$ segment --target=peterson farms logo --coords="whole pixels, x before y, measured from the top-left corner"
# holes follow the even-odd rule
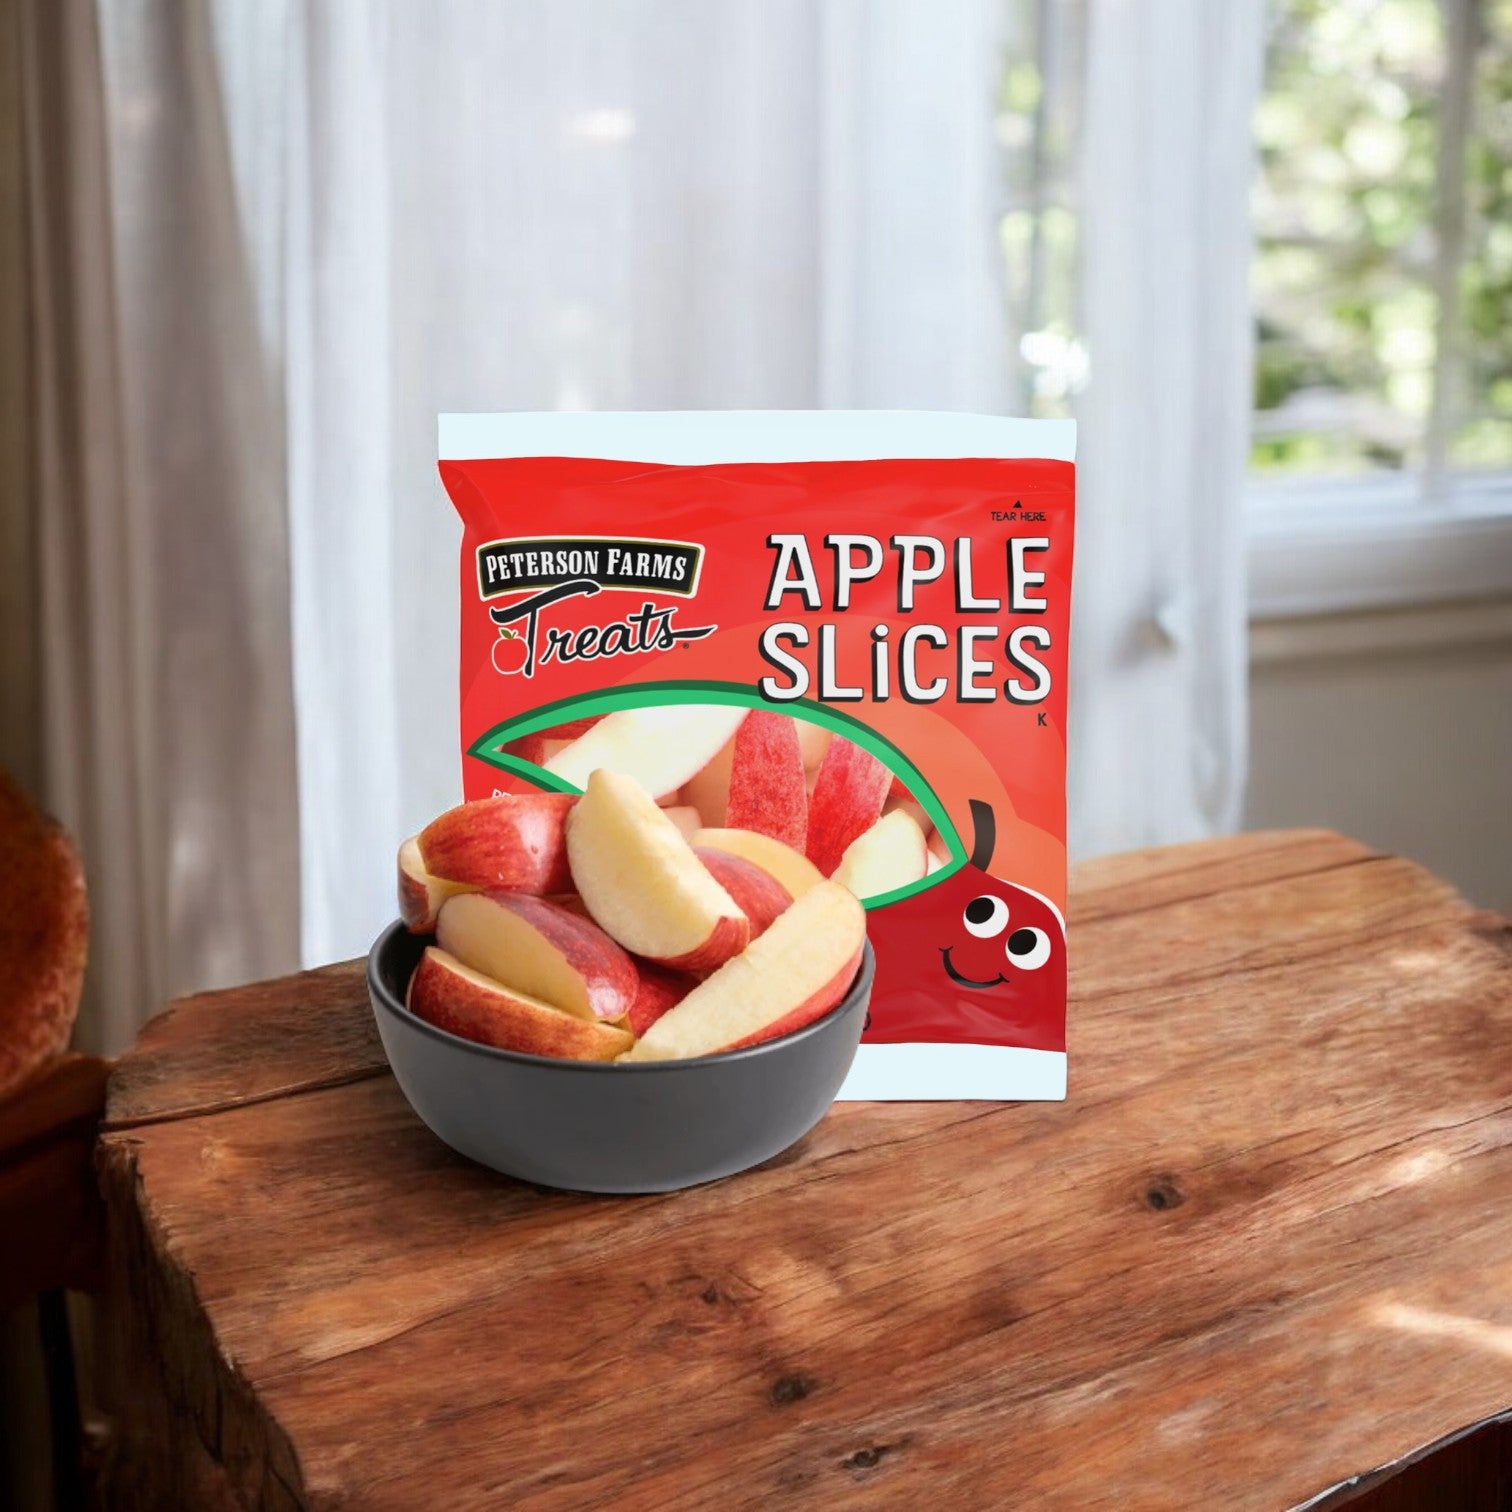
[[[549,624],[549,609],[565,600],[595,596],[607,590],[688,598],[696,596],[704,548],[694,543],[618,537],[529,537],[491,541],[477,548],[479,597],[485,601],[509,597],[507,602],[490,604],[489,616],[500,632],[493,648],[493,664],[500,673],[533,676],[538,666],[665,650],[708,636],[717,626],[677,627],[677,606],[659,607],[650,597],[621,619],[570,629]]]

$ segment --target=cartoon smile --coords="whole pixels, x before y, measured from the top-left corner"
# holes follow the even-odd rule
[[[1007,983],[1008,978],[1001,974],[988,981],[979,981],[964,976],[955,969],[951,960],[951,951],[954,947],[939,947],[946,973],[956,984],[978,989],[986,989]]]

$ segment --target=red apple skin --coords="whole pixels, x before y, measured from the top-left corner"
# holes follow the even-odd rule
[[[595,725],[603,716],[597,715],[576,718],[565,721],[542,732],[543,735],[554,739],[569,740],[579,738]]]
[[[407,1005],[418,1017],[440,1029],[497,1048],[562,1059],[610,1061],[634,1044],[629,1032],[605,1023],[580,1019],[515,994],[497,984],[478,982],[459,975],[450,957],[436,947],[428,947],[412,977],[407,996]]]
[[[890,772],[878,759],[854,743],[837,736],[831,742],[820,767],[809,803],[806,855],[826,878],[833,874],[848,845],[880,818],[892,780]]]
[[[969,864],[933,886],[877,912],[870,932],[879,980],[886,988],[873,1003],[865,1043],[964,1042],[1065,1051],[1066,975],[1065,931],[1055,911],[1039,896]],[[1042,928],[1051,943],[1049,959],[1038,970],[1018,970],[1005,956],[1005,942],[1020,928]],[[981,896],[1001,898],[1009,907],[1006,931],[989,938],[976,938],[965,928],[964,909]],[[992,985],[969,986],[949,975],[946,961],[959,978]]]
[[[430,933],[435,927],[436,911],[432,906],[432,898],[428,889],[420,882],[406,873],[400,865],[397,869],[397,889],[400,918],[411,933]]]
[[[751,924],[748,918],[721,917],[708,937],[695,949],[675,958],[658,959],[655,963],[670,970],[691,973],[709,973],[746,948],[751,938]]]
[[[587,916],[539,897],[491,889],[483,894],[489,904],[514,914],[564,956],[583,978],[589,1006],[597,1019],[611,1021],[622,1019],[629,1011],[638,989],[638,975],[631,957]],[[466,964],[482,969],[462,956],[448,935],[445,904],[442,906],[437,944]]]
[[[537,765],[543,765],[553,752],[584,734],[597,723],[601,715],[575,719],[525,735],[515,737],[504,744],[501,750]]]
[[[544,732],[536,732],[531,734],[517,737],[505,743],[501,748],[506,753],[537,765],[542,765],[545,758],[545,747],[546,736]]]
[[[630,1007],[628,1017],[629,1026],[636,1038],[640,1036],[665,1013],[683,999],[698,982],[698,978],[669,971],[650,962],[637,962],[639,974],[639,984],[637,994]]]
[[[734,737],[728,798],[724,820],[725,827],[753,830],[771,836],[802,852],[807,842],[809,796],[797,729],[791,716],[757,708],[746,715]]]
[[[418,839],[424,865],[434,877],[475,887],[539,895],[572,890],[564,828],[567,814],[576,800],[575,795],[537,792],[476,800],[447,811],[424,829]]]
[[[758,938],[773,921],[789,907],[793,900],[787,889],[773,876],[762,868],[738,856],[706,847],[694,847],[695,853],[750,921],[750,939]]]
[[[847,994],[860,967],[863,950],[858,950],[848,963],[827,985],[804,1002],[757,1031],[727,1046],[720,1052],[747,1048],[796,1031],[816,1021],[834,1008]]]

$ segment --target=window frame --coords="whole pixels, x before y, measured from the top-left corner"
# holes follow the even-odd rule
[[[1427,491],[1422,473],[1402,472],[1250,480],[1247,504],[1250,619],[1260,620],[1512,596],[1512,469],[1508,470],[1450,474],[1435,493]]]

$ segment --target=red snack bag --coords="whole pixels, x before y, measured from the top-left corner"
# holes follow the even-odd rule
[[[634,777],[699,850],[738,857],[733,883],[797,894],[822,875],[847,885],[866,904],[877,969],[871,1016],[844,1098],[1046,1099],[1065,1096],[1065,730],[1074,501],[1074,429],[1070,423],[902,412],[443,415],[439,472],[465,527],[461,561],[461,730],[466,798],[542,790],[577,793],[598,768]],[[759,930],[767,903],[741,903]]]

